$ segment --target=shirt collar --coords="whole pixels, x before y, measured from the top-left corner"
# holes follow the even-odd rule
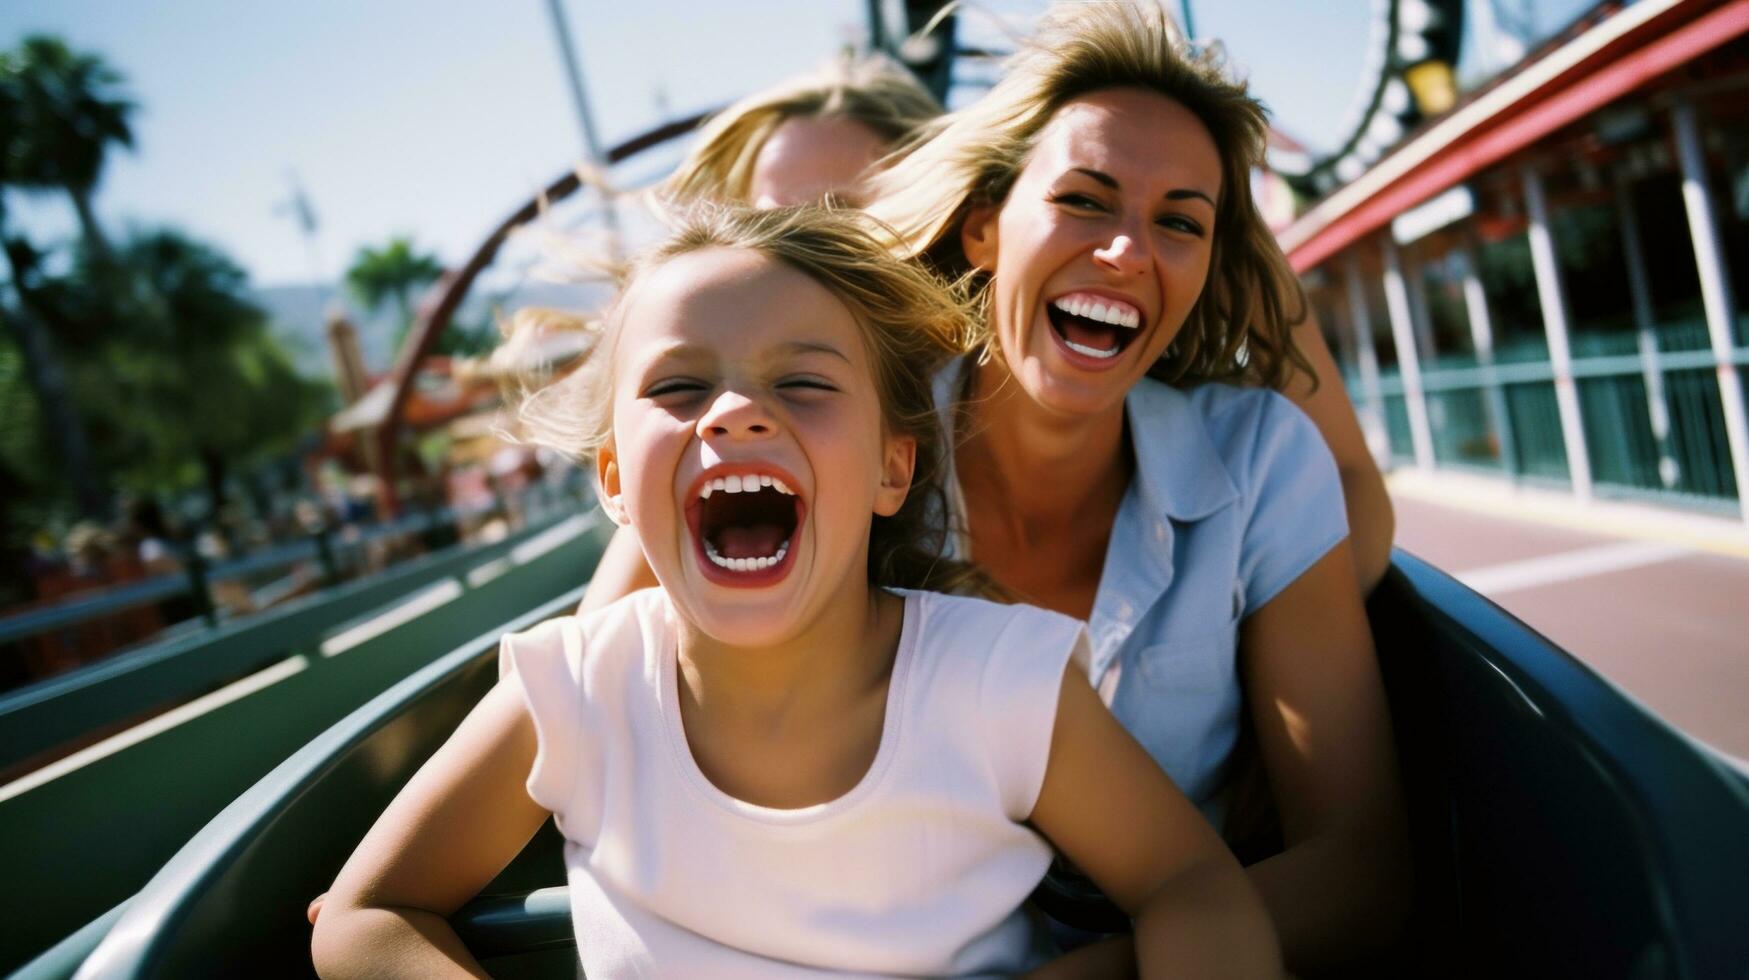
[[[1126,413],[1137,470],[1135,479],[1148,510],[1182,522],[1202,519],[1238,499],[1238,491],[1227,466],[1212,443],[1201,413],[1192,403],[1188,393],[1150,378],[1143,378],[1126,397]]]

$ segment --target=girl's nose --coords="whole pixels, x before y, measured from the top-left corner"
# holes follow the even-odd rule
[[[1135,236],[1125,231],[1117,234],[1105,245],[1095,250],[1093,254],[1097,263],[1121,275],[1136,275],[1146,271],[1148,259],[1144,248]]]
[[[711,403],[699,420],[699,435],[706,438],[757,439],[774,434],[777,430],[775,419],[759,399],[749,397],[731,388],[725,388]]]

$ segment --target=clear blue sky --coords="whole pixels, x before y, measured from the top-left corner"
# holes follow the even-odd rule
[[[31,31],[57,33],[77,48],[100,53],[125,74],[135,102],[137,149],[113,155],[97,199],[100,217],[109,225],[172,223],[223,247],[263,285],[336,277],[358,247],[404,232],[454,264],[504,215],[580,156],[581,141],[543,0],[160,0],[7,0],[0,4],[0,44],[10,47]],[[585,64],[599,128],[609,143],[653,124],[659,91],[674,113],[717,104],[816,64],[838,46],[862,39],[867,0],[639,0],[630,4],[565,0],[571,27]],[[1197,33],[1220,39],[1286,128],[1316,146],[1331,141],[1358,83],[1371,0],[1194,0]],[[292,220],[274,213],[295,170],[321,218],[317,271]],[[20,209],[24,225],[41,238],[71,234],[70,209],[59,198],[43,198]],[[1023,29],[1044,3],[999,0],[982,4]],[[971,38],[999,43],[976,10],[965,14]]]

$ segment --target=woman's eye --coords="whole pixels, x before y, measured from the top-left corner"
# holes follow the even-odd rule
[[[1095,199],[1087,195],[1076,192],[1071,192],[1058,195],[1052,198],[1053,202],[1072,208],[1080,210],[1103,210],[1103,205]]]
[[[1170,230],[1202,238],[1204,232],[1203,228],[1197,221],[1181,216],[1173,215],[1160,218],[1157,223],[1161,226]]]

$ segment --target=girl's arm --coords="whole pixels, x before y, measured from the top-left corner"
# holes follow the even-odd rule
[[[576,614],[582,615],[607,605],[633,592],[659,584],[645,557],[635,534],[626,526],[616,530],[594,571]]]
[[[1279,949],[1263,904],[1212,827],[1104,706],[1077,667],[1071,665],[1065,673],[1043,787],[1029,821],[1135,920],[1135,960],[1143,977],[1277,977],[1281,970]]]
[[[1281,822],[1285,851],[1246,869],[1270,911],[1290,969],[1314,973],[1394,940],[1409,905],[1410,871],[1390,724],[1368,625],[1354,585],[1353,563],[1348,547],[1338,545],[1242,623],[1240,641],[1242,681],[1264,768]]]
[[[448,917],[492,879],[513,859],[549,815],[526,795],[525,783],[536,756],[536,733],[515,674],[495,686],[397,796],[345,864],[327,896],[313,934],[312,953],[321,976],[487,976],[448,924]]]
[[[1284,384],[1281,392],[1295,402],[1314,423],[1336,459],[1345,502],[1356,573],[1362,594],[1370,593],[1387,570],[1394,530],[1394,513],[1384,480],[1370,452],[1339,371],[1313,313],[1293,328],[1293,341],[1309,361],[1319,382],[1314,392],[1311,378],[1295,370]]]

